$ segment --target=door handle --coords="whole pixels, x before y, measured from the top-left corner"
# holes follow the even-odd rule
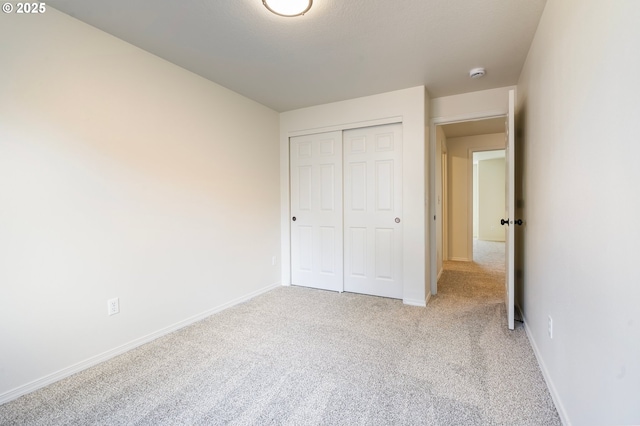
[[[395,223],[400,223],[401,221],[402,220],[398,217],[395,218]]]
[[[292,218],[292,222],[293,220],[295,222],[297,219],[294,215]]]
[[[500,225],[509,225],[509,219],[501,219],[500,223],[502,224]],[[513,223],[519,226],[521,226],[523,225],[523,221],[520,219],[516,220]]]

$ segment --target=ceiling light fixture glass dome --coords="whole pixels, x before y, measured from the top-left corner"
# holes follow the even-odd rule
[[[304,14],[311,8],[313,0],[262,0],[265,7],[273,13],[281,16],[290,17],[299,16]]]

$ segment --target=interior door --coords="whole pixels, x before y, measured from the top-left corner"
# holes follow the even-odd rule
[[[342,153],[342,131],[324,133],[290,138],[291,226],[291,284],[335,291],[343,291],[343,256]]]
[[[515,91],[510,89],[508,103],[508,113],[505,125],[506,136],[505,159],[506,168],[505,183],[505,214],[506,218],[505,223],[507,225],[505,249],[505,264],[506,268],[505,285],[506,294],[505,299],[508,323],[509,329],[514,330],[514,304],[515,300],[514,296],[515,270],[515,163]]]
[[[402,269],[402,128],[401,124],[386,125],[345,131],[343,136],[344,146],[344,244],[345,255],[344,291],[394,298],[402,298],[403,288],[401,273]]]

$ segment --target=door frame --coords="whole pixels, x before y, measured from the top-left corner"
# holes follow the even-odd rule
[[[429,133],[429,147],[428,151],[429,163],[429,223],[428,227],[429,231],[429,275],[431,295],[433,296],[437,295],[437,284],[438,280],[437,261],[437,256],[436,223],[435,216],[437,215],[436,190],[435,162],[436,152],[436,126],[451,124],[469,121],[474,121],[504,117],[506,113],[502,110],[492,110],[453,116],[434,117],[430,120]],[[442,231],[440,235],[444,235]]]
[[[306,136],[316,134],[320,134],[335,131],[343,132],[347,130],[397,123],[403,124],[401,117],[390,117],[390,118],[378,120],[370,120],[357,123],[348,123],[341,125],[323,127],[303,130],[289,131],[286,134],[286,141],[285,150],[280,150],[286,154],[286,163],[281,161],[281,172],[283,172],[282,165],[286,165],[286,180],[281,178],[281,183],[284,197],[281,200],[284,212],[281,231],[282,237],[281,264],[282,280],[282,284],[286,286],[291,285],[291,235],[290,226],[291,210],[290,165],[291,137]]]

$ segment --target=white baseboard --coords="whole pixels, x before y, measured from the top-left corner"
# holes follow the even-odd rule
[[[564,426],[571,426],[571,423],[555,386],[548,372],[546,365],[543,360],[534,338],[522,311],[517,304],[516,307],[523,321],[526,334],[533,350],[548,388],[561,421]]]
[[[430,293],[429,292],[425,300],[415,299],[406,299],[408,298],[403,299],[403,304],[413,306],[422,307],[426,307],[428,301],[430,297]]]
[[[454,261],[460,261],[469,262],[469,259],[467,258],[451,257],[447,260]]]
[[[438,273],[437,276],[437,280],[438,282],[441,277],[443,273],[444,270],[445,269],[441,268]]]
[[[0,405],[15,399],[21,396],[39,389],[115,357],[144,344],[148,343],[158,338],[197,322],[207,317],[236,305],[247,301],[255,297],[281,286],[281,283],[275,283],[238,298],[188,318],[122,345],[55,372],[6,392],[0,395]]]

